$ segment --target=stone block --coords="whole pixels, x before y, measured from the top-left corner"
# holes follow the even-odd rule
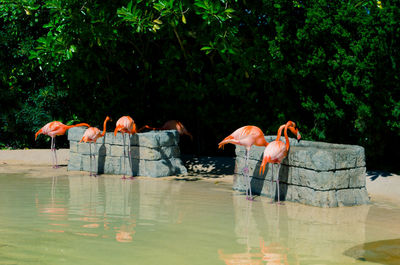
[[[109,155],[112,156],[116,157],[117,156],[123,157],[124,156],[128,156],[128,150],[126,145],[125,147],[122,145],[110,145],[110,151]]]
[[[112,132],[106,133],[104,137],[98,139],[96,143],[91,144],[87,143],[78,143],[82,137],[86,128],[72,128],[67,136],[70,141],[71,151],[71,156],[68,168],[71,170],[83,170],[87,171],[91,170],[96,173],[119,174],[124,174],[128,176],[135,176],[139,175],[143,176],[160,177],[188,173],[180,158],[179,144],[179,135],[176,130],[162,131],[155,131],[135,134],[129,138],[125,133],[125,141],[126,145],[124,148],[124,138],[120,132],[115,137]],[[128,151],[130,147],[132,158],[129,162]],[[95,155],[95,159],[90,160],[90,154]],[[89,166],[92,162],[92,167]]]
[[[78,153],[70,151],[69,155],[68,170],[71,171],[81,171],[82,169],[82,162],[81,155]]]
[[[125,137],[125,143],[127,144],[130,142],[130,145],[137,146],[143,146],[153,148],[164,146],[171,146],[179,144],[179,133],[175,130],[167,130],[163,131],[152,131],[143,133],[139,133],[132,135],[130,141],[127,134]],[[106,133],[106,143],[116,145],[124,145],[124,141],[122,133],[118,133],[115,137],[113,133]]]
[[[106,145],[102,144],[94,143],[88,143],[80,142],[82,143],[77,143],[77,146],[78,152],[84,155],[88,155],[93,154],[97,156],[100,155],[106,155],[107,151]]]
[[[179,146],[175,145],[171,145],[173,146],[164,146],[157,148],[140,147],[136,147],[136,146],[131,149],[134,151],[132,152],[136,154],[135,158],[138,158],[146,160],[158,160],[167,159],[180,156]]]
[[[78,153],[78,142],[76,141],[70,141],[70,152]]]
[[[121,166],[122,164],[121,157],[117,157],[107,156],[104,159],[104,173],[109,174],[121,174]]]
[[[261,163],[261,161],[254,160],[249,158],[248,163],[249,175],[252,177],[256,178],[267,179],[271,179],[272,175],[270,169],[269,171],[269,166],[267,166],[264,174],[260,174],[259,171]],[[235,161],[235,173],[238,174],[243,174],[243,169],[245,166],[245,158],[241,157],[237,157]]]
[[[92,156],[92,158],[90,161],[90,155],[82,155],[82,159],[81,157],[82,163],[82,169],[83,171],[87,171],[89,172],[90,170],[96,174],[99,173],[99,156]],[[92,166],[91,170],[90,167],[90,166]]]
[[[289,166],[282,164],[279,171],[279,180],[286,183],[301,186],[311,187],[316,190],[325,190],[361,187],[365,187],[365,167],[331,171],[316,171],[305,168]],[[267,164],[264,174],[260,174],[259,171],[261,161],[250,160],[248,162],[249,174],[251,177],[260,179],[271,180],[272,176],[272,164]],[[235,174],[243,174],[242,170],[245,165],[245,159],[237,156],[235,163],[236,163],[235,170]],[[276,172],[274,172],[274,179],[276,179]],[[274,170],[277,170],[275,165]]]
[[[366,168],[364,167],[359,167],[357,168],[350,169],[348,170],[352,173],[350,174],[349,175],[349,188],[364,188],[366,185]]]
[[[367,204],[369,200],[367,192],[365,188],[365,159],[364,148],[353,145],[330,144],[330,143],[306,141],[297,142],[297,140],[289,138],[291,146],[287,157],[282,161],[279,172],[280,187],[281,200],[287,200],[320,207],[334,207]],[[276,182],[271,182],[272,174],[272,165],[268,164],[263,174],[259,173],[264,147],[252,147],[249,155],[248,166],[251,179],[251,189],[254,194],[259,194],[277,199]],[[245,181],[242,170],[245,165],[245,149],[237,145],[236,150],[235,172],[233,188],[236,190],[245,191]],[[275,140],[274,136],[266,136],[267,141]],[[276,172],[274,172],[274,178],[276,178]]]
[[[157,160],[166,159],[174,157],[179,157],[180,155],[179,146],[173,146],[153,148],[142,146],[131,146],[131,154],[132,158],[138,159],[151,160]],[[127,148],[120,145],[111,145],[111,150],[109,155],[114,156],[124,156],[124,155],[128,156],[128,152]]]
[[[87,128],[88,127],[75,127],[73,128],[72,128],[67,131],[68,139],[70,141],[75,141],[79,142],[81,139],[84,133]]]
[[[302,167],[319,171],[325,171],[358,167],[365,167],[365,155],[364,148],[360,146],[352,145],[333,144],[321,142],[303,141],[298,142],[295,139],[289,138],[291,144],[288,155],[281,163],[292,166]],[[263,153],[265,149],[264,147],[252,146],[250,153],[249,158],[255,160],[262,160]],[[236,146],[236,156],[245,158],[245,148],[241,146]],[[266,139],[270,139],[272,137],[266,137]],[[286,141],[282,138],[281,138],[284,142]]]

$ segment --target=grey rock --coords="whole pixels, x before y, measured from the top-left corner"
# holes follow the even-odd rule
[[[324,171],[341,169],[359,167],[365,166],[365,159],[364,148],[360,146],[352,145],[333,144],[321,142],[303,141],[298,142],[295,139],[289,138],[290,143],[290,147],[287,158],[285,158],[281,163],[287,165],[307,168],[320,171]],[[264,147],[253,146],[250,151],[249,158],[253,160],[262,160],[263,153],[265,149]],[[245,148],[242,146],[236,146],[236,156],[245,158]],[[270,139],[272,137],[267,136],[266,139]],[[281,138],[284,142],[286,141],[282,138]]]
[[[366,182],[365,177],[365,159],[364,148],[359,146],[335,144],[321,142],[303,141],[297,142],[296,139],[289,138],[291,146],[288,155],[282,162],[280,167],[279,174],[281,200],[291,201],[321,207],[329,207],[348,206],[365,204],[369,203],[369,199],[365,186]],[[263,154],[265,147],[252,147],[249,155],[248,164],[249,174],[251,178],[251,188],[253,193],[258,194],[277,199],[276,183],[270,181],[272,179],[276,180],[277,171],[272,173],[272,164],[267,164],[264,174],[259,172]],[[236,146],[236,156],[234,182],[233,189],[241,191],[245,191],[246,186],[243,171],[246,162],[245,158],[246,154],[244,147],[240,146]],[[266,136],[266,140],[270,142],[276,138],[275,136]],[[278,167],[274,166],[274,170],[276,171]]]
[[[75,127],[73,128],[72,128],[67,131],[68,139],[70,141],[80,141],[84,133],[87,128],[88,127]]]
[[[182,162],[180,158],[179,141],[179,135],[176,130],[158,131],[136,134],[130,137],[125,133],[125,147],[124,144],[124,138],[120,132],[115,137],[112,132],[106,133],[104,137],[99,138],[96,143],[78,143],[84,134],[85,128],[73,128],[69,130],[68,138],[70,141],[70,158],[68,170],[82,170],[87,171],[91,170],[96,173],[119,174],[124,174],[130,176],[141,176],[160,177],[181,174],[187,174],[187,170]],[[129,162],[128,147],[131,151],[132,160]],[[93,159],[90,161],[90,153]],[[92,168],[89,167],[92,162]]]
[[[73,171],[81,171],[82,169],[82,159],[80,154],[75,152],[72,152],[71,149],[69,155],[68,170]]]
[[[171,146],[179,144],[179,133],[175,130],[165,130],[161,131],[152,131],[144,133],[137,133],[129,137],[129,135],[125,133],[125,144],[128,145],[129,143],[133,146],[142,146],[154,148],[162,146]],[[103,144],[124,145],[124,138],[122,133],[118,132],[115,137],[113,132],[107,132],[104,137],[99,138],[97,141],[98,144]],[[87,127],[76,127],[68,130],[68,141],[80,141]]]

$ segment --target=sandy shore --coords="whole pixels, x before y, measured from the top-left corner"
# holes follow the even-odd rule
[[[58,169],[52,169],[51,152],[47,149],[31,149],[29,150],[0,150],[0,174],[23,174],[44,177],[50,177],[54,175],[54,170],[57,170],[57,174],[64,175],[78,175],[87,174],[87,172],[71,171],[67,171],[69,155],[69,149],[61,149],[57,150],[58,163],[62,166]],[[234,158],[225,157],[187,157],[183,156],[182,159],[188,169],[188,175],[184,176],[173,176],[160,179],[164,180],[175,179],[199,180],[233,183]],[[366,175],[366,186],[372,202],[381,200],[395,203],[400,205],[400,176],[395,174],[378,171],[368,171]],[[113,175],[104,175],[111,177]]]

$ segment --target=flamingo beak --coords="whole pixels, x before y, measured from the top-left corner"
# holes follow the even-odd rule
[[[301,140],[301,136],[299,132],[297,132],[297,141],[299,142]]]

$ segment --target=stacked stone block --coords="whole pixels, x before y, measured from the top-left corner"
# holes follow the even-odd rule
[[[322,142],[304,141],[296,142],[298,141],[290,137],[290,148],[287,157],[282,161],[279,173],[281,200],[292,201],[315,206],[324,207],[329,207],[348,206],[366,204],[370,201],[365,187],[366,181],[365,155],[363,147],[354,145],[331,144]],[[249,159],[249,173],[252,178],[251,182],[252,192],[267,196],[271,198],[277,196],[276,187],[276,183],[271,181],[272,174],[271,163],[267,165],[265,174],[260,174],[259,170],[262,160],[264,147],[259,147],[253,146],[250,152]],[[243,174],[242,170],[245,164],[245,149],[240,146],[236,146],[236,159],[234,183],[234,189],[244,191],[245,189]],[[265,136],[268,142],[275,140],[276,136]],[[276,180],[276,169],[273,176]],[[283,137],[280,140],[285,141]]]
[[[68,166],[68,170],[83,171],[90,171],[90,151],[96,155],[96,162],[92,166],[97,173],[116,174],[123,174],[137,176],[142,176],[159,177],[182,174],[186,174],[187,171],[180,158],[179,139],[179,135],[176,130],[154,131],[143,133],[138,133],[131,136],[130,143],[127,133],[125,137],[126,144],[124,149],[124,140],[120,132],[115,137],[113,133],[106,133],[104,137],[98,139],[96,144],[92,144],[91,149],[89,143],[79,143],[83,135],[86,128],[82,127],[71,128],[68,132],[68,139],[70,142],[70,156]],[[132,161],[131,160],[132,170],[131,172],[127,147],[131,149]]]

